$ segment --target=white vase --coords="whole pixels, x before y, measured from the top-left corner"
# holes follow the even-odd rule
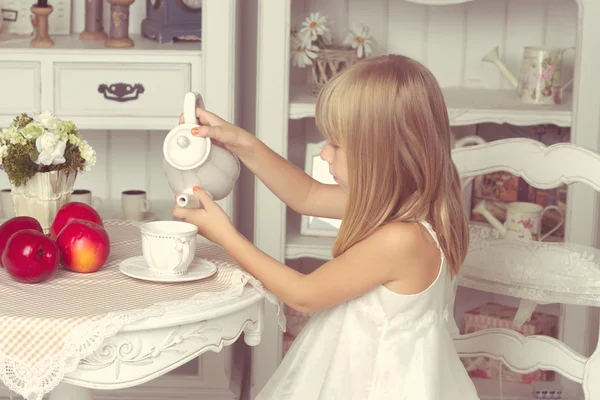
[[[58,210],[69,201],[77,174],[77,171],[69,174],[63,171],[52,171],[50,172],[39,172],[32,176],[25,184],[18,187],[11,183],[11,190],[14,206],[14,211],[16,216],[30,216],[38,220],[45,234],[49,233],[50,227]]]

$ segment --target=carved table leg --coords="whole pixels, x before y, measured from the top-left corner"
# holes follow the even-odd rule
[[[258,317],[255,321],[250,322],[245,326],[244,331],[244,340],[247,345],[252,346],[256,346],[260,343],[264,322],[264,300],[262,300],[259,306],[259,310]]]
[[[261,338],[262,329],[261,329],[259,321],[255,321],[257,322],[252,322],[248,323],[244,329],[244,340],[247,345],[252,346],[256,346],[260,344]]]
[[[60,383],[49,395],[49,400],[93,400],[92,390],[87,388],[77,386],[63,383]]]
[[[600,329],[599,331],[599,340],[593,353],[587,361],[584,373],[583,386],[584,396],[586,400],[600,399]]]

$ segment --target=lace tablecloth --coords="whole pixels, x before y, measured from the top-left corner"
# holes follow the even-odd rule
[[[129,221],[107,220],[105,226],[111,240],[111,253],[105,265],[97,272],[90,274],[79,274],[61,268],[50,280],[37,284],[23,284],[12,280],[4,268],[0,268],[0,380],[11,390],[29,399],[39,400],[59,383],[65,374],[75,369],[81,360],[96,350],[106,338],[114,335],[124,326],[149,317],[155,317],[184,306],[195,305],[205,307],[240,296],[245,286],[249,283],[269,301],[277,305],[277,300],[257,280],[240,268],[222,248],[198,236],[196,256],[213,262],[217,267],[217,273],[210,278],[192,282],[164,284],[138,280],[126,276],[119,271],[118,266],[121,261],[129,257],[141,255],[141,236],[138,224]],[[279,312],[279,324],[284,330],[286,321],[283,312]]]

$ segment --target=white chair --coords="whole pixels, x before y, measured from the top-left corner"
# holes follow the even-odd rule
[[[600,270],[596,261],[590,257],[579,257],[584,250],[591,254],[600,255],[600,250],[562,244],[551,244],[495,239],[492,245],[483,238],[473,237],[469,251],[469,255],[458,277],[458,285],[521,298],[532,303],[556,303],[586,305],[600,308]],[[452,150],[452,157],[465,186],[476,176],[498,171],[506,171],[521,177],[532,186],[542,189],[554,188],[562,184],[583,183],[600,192],[600,155],[583,147],[567,143],[563,143],[547,146],[535,140],[518,138],[500,140]],[[501,361],[517,373],[528,373],[540,369],[554,371],[565,377],[582,385],[586,400],[600,400],[600,344],[589,358],[577,353],[558,339],[539,335],[525,337],[514,330],[494,328],[458,336],[453,339],[460,357],[489,357]],[[561,272],[560,265],[541,269],[525,273],[517,268],[527,268],[527,263],[533,260],[538,263],[540,259],[531,257],[546,257],[550,264],[561,257],[572,264]],[[523,265],[516,262],[507,267],[505,257],[523,258]],[[482,262],[486,251],[490,253],[489,258]]]

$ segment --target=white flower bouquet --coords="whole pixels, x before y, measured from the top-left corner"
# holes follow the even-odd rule
[[[0,133],[0,168],[6,171],[9,179],[14,186],[18,187],[23,185],[37,173],[55,171],[63,171],[68,174],[90,170],[96,163],[96,154],[93,148],[82,138],[78,129],[72,121],[62,121],[47,111],[31,117],[25,113],[15,118],[11,125]]]
[[[31,117],[25,113],[15,118],[9,127],[0,133],[0,168],[6,172],[10,181],[15,216],[31,216],[39,221],[44,233],[48,233],[57,211],[70,199],[78,172],[89,171],[96,164],[96,153],[87,141],[83,140],[77,127],[70,121],[62,121],[47,111]]]
[[[369,28],[363,24],[349,30],[341,46],[336,44],[332,36],[327,17],[316,12],[310,14],[302,23],[302,27],[297,31],[292,31],[291,42],[291,52],[293,65],[300,68],[310,65],[312,69],[313,93],[316,94],[324,86],[327,81],[347,67],[370,55],[374,41],[370,35]]]

